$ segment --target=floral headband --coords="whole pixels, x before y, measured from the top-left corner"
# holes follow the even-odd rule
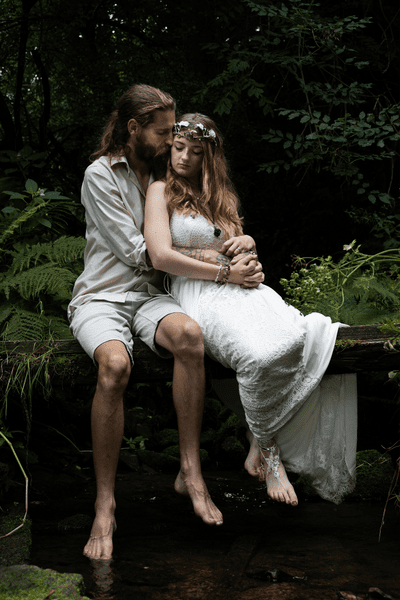
[[[194,124],[187,121],[182,121],[175,123],[173,129],[173,134],[179,137],[184,137],[188,139],[197,139],[201,141],[204,139],[206,139],[212,142],[217,146],[216,132],[212,129],[208,130],[202,123]],[[180,130],[183,126],[184,130]]]

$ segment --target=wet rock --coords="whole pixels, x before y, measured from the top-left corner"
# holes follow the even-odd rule
[[[0,566],[0,599],[4,600],[12,598],[12,600],[41,600],[47,597],[57,598],[57,600],[89,600],[87,597],[82,595],[84,591],[83,578],[80,574],[61,574],[49,569],[42,569],[33,565],[16,565],[7,567]]]
[[[367,594],[365,600],[393,600],[392,596],[388,595],[378,588],[374,587],[369,588],[369,589]]]
[[[374,587],[370,587],[367,594],[357,594],[353,592],[349,591],[341,591],[337,592],[337,600],[394,600],[392,596],[388,595],[378,588]]]
[[[140,472],[140,465],[138,457],[134,454],[126,451],[121,451],[120,453],[119,460],[122,462],[132,470],[136,472]]]
[[[247,571],[246,575],[251,578],[262,581],[269,581],[273,583],[277,583],[299,581],[307,581],[307,576],[303,574],[292,575],[279,569],[266,567],[265,569],[251,570]]]
[[[179,465],[179,459],[173,456],[166,454],[153,451],[145,450],[138,450],[137,454],[142,465],[146,465],[157,471],[161,471],[167,467]]]
[[[83,514],[76,514],[78,515],[73,515],[62,520],[58,522],[57,529],[65,531],[75,531],[87,529],[91,527],[92,522],[92,518],[87,515]]]

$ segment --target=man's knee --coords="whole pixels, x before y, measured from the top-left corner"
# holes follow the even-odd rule
[[[202,332],[200,326],[194,321],[190,319],[184,322],[177,333],[175,340],[174,349],[173,353],[183,357],[199,358],[203,359],[204,353],[204,345]]]
[[[123,344],[110,344],[106,347],[100,347],[96,350],[95,357],[99,367],[98,380],[100,385],[112,388],[125,389],[128,382],[131,371],[131,365],[130,358]]]
[[[190,318],[182,313],[174,313],[165,317],[159,324],[156,334],[156,342],[171,352],[175,357],[179,357],[186,360],[191,358],[203,360],[204,353],[204,347],[203,338],[200,326]]]

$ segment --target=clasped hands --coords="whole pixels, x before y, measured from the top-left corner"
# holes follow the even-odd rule
[[[242,235],[228,239],[223,245],[219,253],[210,250],[206,251],[208,255],[206,261],[215,264],[220,264],[228,260],[231,268],[229,282],[238,284],[243,288],[254,288],[264,281],[265,277],[255,249],[255,242],[249,235]]]

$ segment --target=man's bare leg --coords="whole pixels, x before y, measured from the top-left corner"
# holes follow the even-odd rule
[[[96,514],[89,539],[83,552],[88,558],[106,560],[111,559],[113,548],[112,536],[116,526],[114,514],[116,506],[114,493],[116,473],[124,426],[123,394],[129,379],[131,367],[129,356],[123,343],[115,340],[101,344],[95,351],[95,358],[99,366],[97,386],[93,401],[91,414],[92,432],[93,456],[97,489],[95,508]]]
[[[174,356],[173,396],[178,422],[181,468],[174,485],[176,491],[191,498],[195,514],[201,518],[206,524],[215,525],[221,525],[223,521],[222,514],[212,501],[201,472],[200,455],[199,451],[201,426],[204,406],[205,383],[204,362],[204,349],[203,340],[200,328],[194,321],[182,313],[173,313],[163,318],[158,326],[156,334],[156,343],[169,350]]]

